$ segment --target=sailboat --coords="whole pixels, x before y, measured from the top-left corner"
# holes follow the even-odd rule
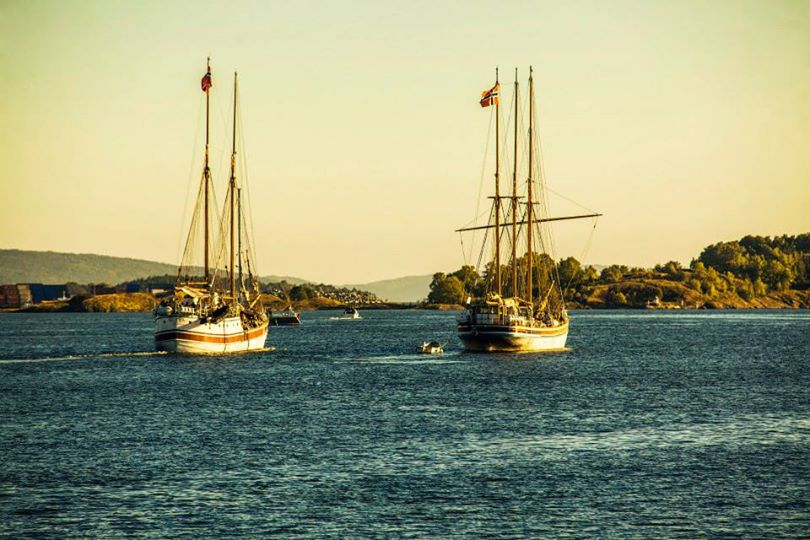
[[[549,254],[552,243],[549,232],[542,224],[553,221],[599,217],[600,213],[552,218],[537,214],[542,210],[545,193],[535,191],[543,169],[538,165],[535,153],[539,148],[534,126],[534,92],[533,73],[530,67],[529,88],[528,164],[525,192],[526,205],[518,203],[524,197],[518,193],[519,155],[519,86],[516,69],[514,88],[514,154],[511,195],[502,196],[500,181],[500,87],[497,71],[495,85],[483,93],[480,103],[483,108],[494,105],[496,126],[495,192],[488,225],[463,228],[455,232],[483,230],[494,235],[494,253],[486,268],[487,290],[480,298],[467,297],[466,309],[458,318],[457,330],[465,350],[483,352],[528,352],[561,350],[565,347],[570,324],[554,259]],[[511,249],[509,260],[503,265],[502,248],[505,242]],[[545,188],[545,182],[540,178],[540,188]],[[512,279],[504,279],[504,270]],[[525,248],[525,255],[517,254]]]
[[[199,192],[173,294],[162,301],[155,310],[155,345],[157,350],[187,354],[240,352],[264,348],[268,330],[268,318],[263,307],[243,208],[241,193],[236,171],[237,157],[237,124],[238,80],[234,73],[233,131],[229,183],[216,246],[212,244],[211,212],[213,189],[209,160],[210,90],[213,84],[209,59],[206,73],[202,79],[201,86],[206,95],[206,121],[204,165]],[[204,232],[202,276],[199,267],[193,265],[200,221]],[[212,247],[218,247],[216,261],[211,258]],[[228,259],[227,268],[220,270],[226,254]]]

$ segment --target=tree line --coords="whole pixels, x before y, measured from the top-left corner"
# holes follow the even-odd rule
[[[552,282],[557,280],[564,292],[564,301],[584,304],[597,287],[604,286],[606,290],[602,299],[606,305],[613,307],[641,307],[656,298],[663,301],[683,301],[691,290],[707,300],[733,294],[745,300],[766,295],[771,291],[804,290],[810,288],[810,232],[793,236],[785,235],[775,237],[759,236],[746,236],[738,241],[720,242],[707,246],[686,268],[676,261],[660,264],[650,269],[620,265],[612,265],[598,270],[593,266],[583,266],[574,256],[555,261],[543,253],[533,257],[534,284],[533,293],[535,298],[551,289],[551,301],[557,300]],[[431,282],[427,302],[437,304],[463,304],[468,297],[481,297],[495,290],[495,266],[490,262],[480,275],[473,266],[466,265],[451,274],[435,273]],[[511,296],[512,266],[504,264],[501,268],[503,296]],[[526,257],[517,261],[518,273],[525,278],[518,290],[525,293]]]

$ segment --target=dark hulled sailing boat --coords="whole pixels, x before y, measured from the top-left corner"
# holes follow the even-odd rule
[[[155,342],[157,350],[182,353],[225,353],[260,349],[264,347],[268,330],[268,319],[262,304],[258,281],[242,205],[241,189],[236,175],[238,83],[234,73],[233,129],[230,174],[227,194],[216,245],[212,244],[211,223],[211,203],[213,188],[209,163],[209,109],[210,89],[213,83],[209,63],[207,71],[201,82],[202,89],[206,94],[206,127],[205,160],[199,193],[183,257],[172,296],[162,301],[155,311]],[[203,228],[203,275],[199,276],[200,268],[192,263],[197,241],[197,229],[201,220]],[[218,255],[212,264],[212,246]],[[223,260],[227,252],[228,262],[226,269]]]
[[[599,214],[553,218],[537,215],[538,207],[536,185],[540,169],[535,160],[534,97],[533,77],[530,70],[529,87],[528,167],[525,192],[526,205],[518,204],[523,197],[518,194],[519,106],[519,86],[516,72],[514,104],[514,155],[511,196],[502,196],[500,190],[500,87],[496,72],[496,84],[489,90],[484,92],[480,103],[482,107],[495,106],[496,128],[495,191],[489,223],[485,226],[464,228],[457,231],[482,230],[494,237],[494,252],[491,262],[487,265],[488,289],[482,298],[468,299],[467,308],[458,320],[458,333],[466,350],[488,352],[518,352],[562,350],[565,346],[569,328],[569,320],[564,303],[562,290],[553,260],[547,253],[550,242],[550,232],[541,228],[543,223],[560,220],[595,217]],[[505,266],[502,261],[502,244],[510,245],[511,256]],[[512,280],[503,280],[504,265]],[[525,249],[525,255],[519,257],[517,253]],[[509,205],[501,204],[505,199]]]

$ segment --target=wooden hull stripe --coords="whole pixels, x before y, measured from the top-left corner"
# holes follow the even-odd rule
[[[175,340],[183,340],[204,342],[217,343],[231,343],[250,340],[261,336],[267,334],[267,327],[262,327],[250,331],[227,335],[216,335],[174,330],[160,332],[155,335],[155,342]]]
[[[492,325],[476,325],[472,326],[467,324],[460,324],[458,327],[458,333],[472,333],[476,331],[481,334],[519,334],[549,336],[557,336],[568,332],[568,325],[565,325],[550,329],[543,329],[527,327]]]

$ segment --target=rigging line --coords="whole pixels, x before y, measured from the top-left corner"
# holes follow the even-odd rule
[[[210,179],[209,193],[211,197],[211,213],[215,218],[219,216],[220,212],[216,189],[213,179]],[[217,228],[209,238],[211,253],[216,254],[217,245],[218,239],[219,229]],[[210,286],[214,284],[218,273],[220,269],[217,261],[214,259],[213,264]],[[218,228],[220,223],[214,223]]]
[[[481,248],[476,266],[476,271],[480,274],[481,263],[483,259],[486,249],[487,239],[489,234],[489,230],[485,230],[484,235],[483,242],[482,240]],[[487,285],[487,290],[489,290],[489,285]]]
[[[587,207],[570,198],[569,198],[553,189],[547,186],[546,189],[550,192],[569,202],[589,212],[594,213],[599,213]]]
[[[244,186],[247,192],[247,215],[244,217],[245,221],[245,231],[247,239],[248,255],[249,259],[254,262],[254,270],[257,266],[257,256],[252,245],[251,239],[256,237],[253,218],[251,189],[249,179],[247,165],[248,158],[247,153],[246,140],[244,136],[244,124],[241,107],[237,109],[240,139],[239,144],[242,151],[242,156],[241,165],[244,177]],[[250,234],[246,233],[249,226]],[[241,97],[239,100],[241,105]]]
[[[204,202],[204,185],[201,181],[198,188],[194,208],[189,226],[184,249],[178,268],[183,269],[187,269],[193,267],[196,250],[195,252],[200,216]]]
[[[507,144],[509,141],[508,137],[511,130],[509,129],[511,125],[512,119],[512,113],[514,109],[514,94],[510,102],[510,106],[506,116],[507,120],[504,129],[503,128],[504,134],[502,140],[502,149],[503,147],[502,155],[506,156],[507,158],[511,158],[508,148]],[[511,162],[503,162],[506,160],[502,160],[502,162],[507,168],[514,160],[513,158]]]
[[[467,257],[463,240],[463,234],[459,232],[459,238],[461,246],[463,261],[464,259],[464,266],[468,265],[469,261]]]
[[[584,262],[587,254],[590,250],[592,242],[598,222],[599,217],[595,217],[594,222],[593,227],[592,227],[587,240],[580,257],[580,261]]]
[[[240,172],[241,184],[240,189],[244,189],[247,193],[247,199],[250,200],[250,194],[249,181],[247,169],[247,157],[244,136],[244,131],[241,106],[237,110],[237,121],[239,137],[238,143],[239,163],[238,167]],[[250,254],[251,250],[250,240],[251,234],[248,234],[248,224],[251,218],[251,214],[248,201],[247,208],[244,203],[245,198],[240,195],[238,203],[241,215],[239,219],[237,220],[240,234],[244,231],[244,236],[242,240],[243,245],[240,249],[239,258],[241,260],[250,261]],[[241,287],[244,291],[244,279],[242,279]]]
[[[211,215],[218,216],[220,212],[216,189],[215,184],[211,178],[210,181],[209,194],[211,198],[210,204],[212,210]],[[209,240],[211,243],[211,253],[215,252],[216,245],[215,244],[215,235],[211,233]],[[214,270],[216,271],[216,266]]]
[[[491,135],[494,113],[491,109],[490,114],[489,121],[485,145],[485,149],[481,168],[478,192],[476,203],[475,220],[479,216],[481,197],[488,155],[489,143]],[[474,232],[471,241],[473,244],[475,241],[475,234]]]
[[[184,204],[182,216],[182,222],[186,223],[190,193],[192,188],[193,180],[197,162],[199,148],[198,141],[202,127],[202,118],[204,115],[204,98],[199,101],[196,130],[193,142],[191,164],[190,162],[186,191],[186,195],[184,199]],[[178,236],[176,251],[179,256],[181,247],[183,245],[183,237],[182,233]],[[183,260],[179,259],[181,265]]]
[[[536,138],[529,143],[535,146],[537,161],[536,166],[539,190],[540,194],[538,198],[541,203],[541,212],[545,212],[547,216],[550,215],[550,207],[547,192],[548,186],[545,172],[544,161],[544,152],[542,146],[542,139],[538,119],[539,112],[537,106],[533,110],[532,122],[534,126],[538,126],[533,134]],[[542,228],[540,230],[540,235],[541,243],[546,243],[553,261],[556,257],[556,247],[553,234],[553,226],[549,225],[546,231],[546,237],[544,240]],[[557,281],[559,287],[561,285],[557,271]]]
[[[229,216],[230,189],[226,194],[225,198],[219,219],[217,245],[218,247],[216,263],[218,268],[220,268],[220,263],[226,278],[229,276],[229,272],[225,271],[224,261],[226,254],[227,238],[226,240],[227,231],[227,227],[224,225],[228,222]]]
[[[583,266],[584,265],[584,261],[587,253],[590,249],[595,232],[598,222],[598,216],[594,220],[594,224],[589,233],[589,235],[584,248],[580,256],[579,260]],[[574,276],[572,275],[570,278],[563,291],[563,300],[568,291],[569,287],[573,280]]]
[[[467,222],[462,229],[467,227],[468,226],[478,222],[481,217],[486,214],[491,216],[491,208],[487,210],[480,212],[474,219]]]
[[[190,266],[187,262],[193,253],[193,245],[196,241],[196,232],[199,208],[200,206],[200,194],[202,191],[202,185],[199,186],[195,200],[195,205],[188,231],[182,257],[178,266],[177,277],[178,282],[184,271],[187,271]]]
[[[590,232],[584,248],[579,260],[583,266],[584,264],[584,259],[586,255],[590,248],[596,228],[598,221],[598,217],[594,219],[594,224]],[[568,282],[562,292],[563,296],[563,302],[572,282],[574,278],[574,274],[569,278]]]
[[[215,99],[215,109],[219,116],[220,125],[226,128],[217,130],[219,137],[218,144],[214,147],[219,153],[218,165],[219,169],[217,177],[229,178],[229,168],[230,160],[229,130],[231,113],[227,115],[227,119],[220,99]],[[230,112],[231,102],[233,100],[228,100],[228,112]]]

